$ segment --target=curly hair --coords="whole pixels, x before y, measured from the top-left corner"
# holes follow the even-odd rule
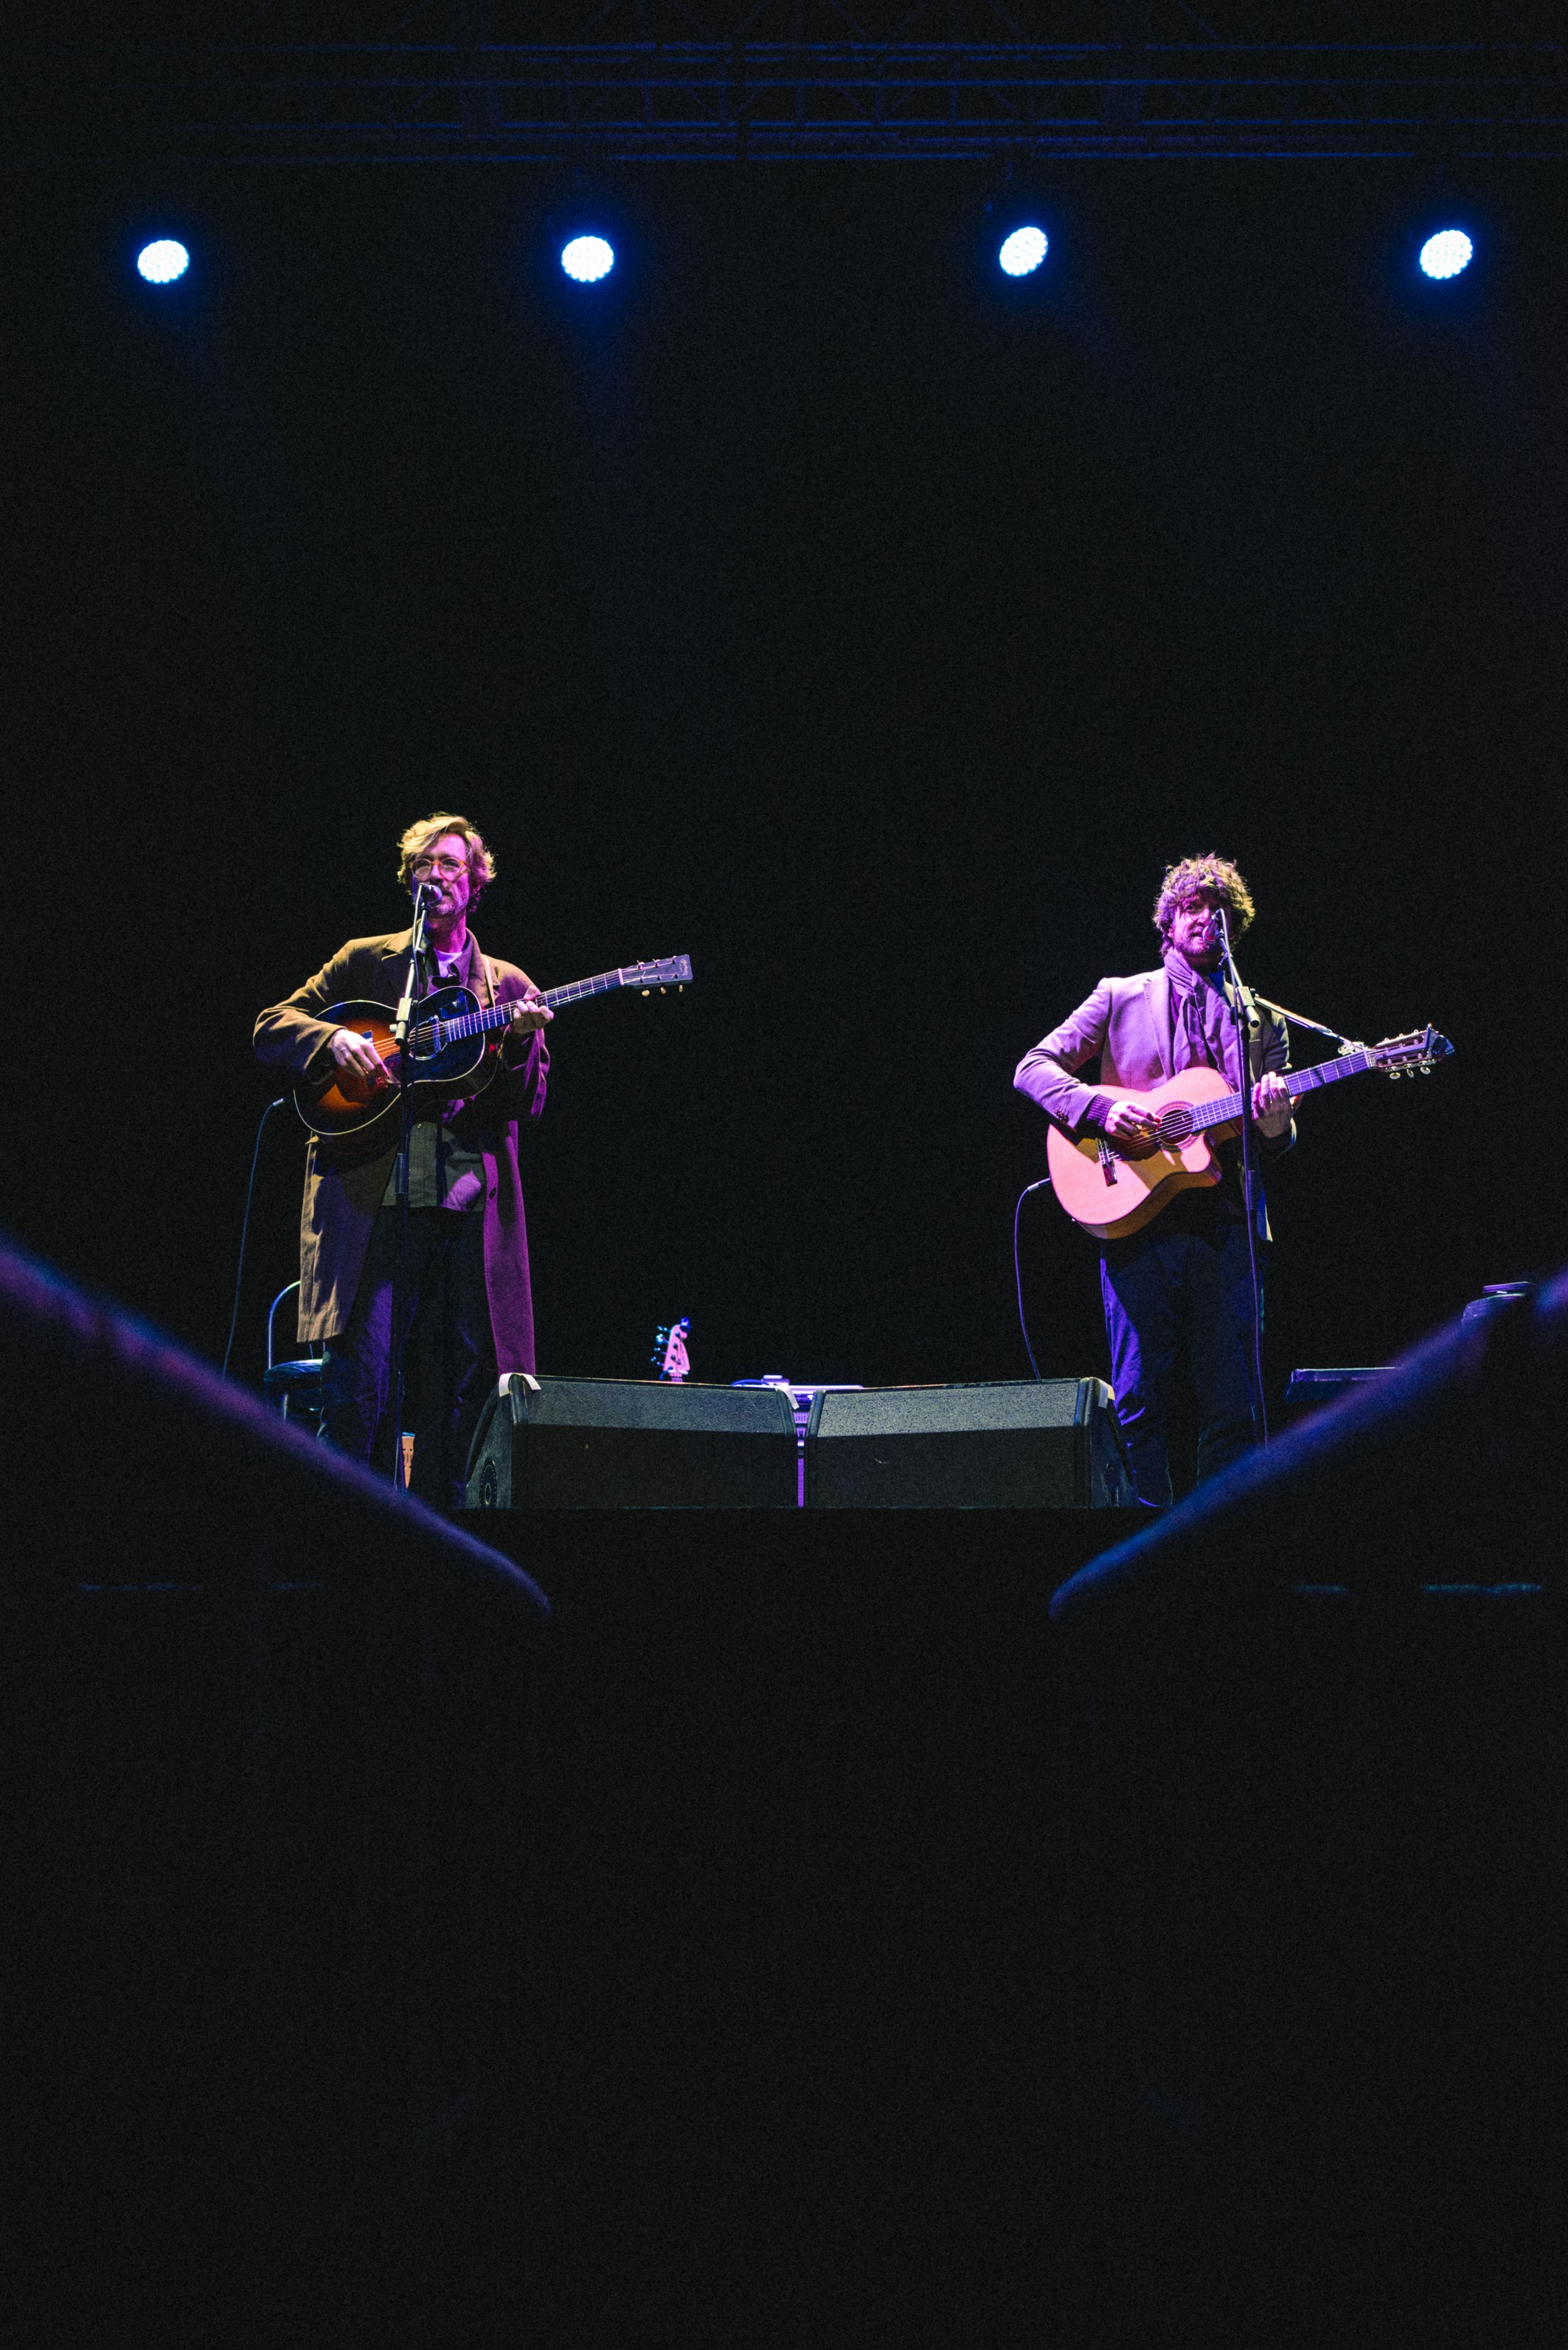
[[[1153,911],[1153,920],[1164,939],[1179,910],[1202,891],[1225,900],[1235,933],[1238,937],[1252,923],[1256,910],[1251,891],[1234,862],[1213,853],[1187,858],[1167,868]]]
[[[496,863],[474,824],[465,816],[449,812],[438,812],[410,826],[400,837],[399,879],[404,889],[411,888],[413,861],[427,851],[436,840],[446,835],[459,835],[466,842],[471,906],[477,903],[483,890],[495,877]]]

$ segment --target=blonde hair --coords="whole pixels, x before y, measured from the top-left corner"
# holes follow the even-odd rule
[[[1255,906],[1248,886],[1233,861],[1210,853],[1185,858],[1167,868],[1154,908],[1153,920],[1164,939],[1179,910],[1202,891],[1226,901],[1236,936],[1244,932],[1255,918]]]
[[[410,826],[400,837],[399,879],[403,888],[411,888],[413,861],[428,851],[436,840],[447,835],[459,835],[466,844],[471,904],[476,904],[484,888],[495,878],[496,865],[475,825],[464,816],[449,812],[438,812]]]

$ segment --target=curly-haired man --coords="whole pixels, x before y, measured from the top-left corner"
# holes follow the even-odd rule
[[[1101,1243],[1101,1285],[1118,1414],[1143,1503],[1164,1507],[1173,1496],[1166,1434],[1168,1405],[1178,1355],[1185,1343],[1199,1415],[1198,1474],[1205,1477],[1229,1465],[1252,1442],[1254,1421],[1251,1263],[1235,1146],[1223,1145],[1219,1185],[1183,1190],[1139,1232]],[[1217,908],[1224,907],[1233,940],[1250,925],[1255,910],[1248,887],[1232,861],[1207,854],[1168,867],[1153,910],[1161,942],[1161,968],[1135,975],[1103,979],[1089,997],[1019,1062],[1014,1084],[1075,1138],[1088,1132],[1135,1150],[1154,1141],[1153,1123],[1144,1108],[1081,1082],[1076,1073],[1097,1055],[1100,1087],[1146,1092],[1190,1066],[1211,1066],[1240,1087],[1237,1025],[1222,964]],[[1260,1014],[1248,1038],[1248,1057],[1257,1134],[1265,1160],[1289,1148],[1294,1138],[1287,1085],[1289,1042],[1285,1025]],[[1254,1224],[1260,1250],[1270,1235],[1261,1187]]]
[[[467,986],[483,1005],[514,1005],[498,1056],[487,1056],[472,1095],[425,1107],[414,1126],[410,1162],[410,1350],[419,1370],[411,1490],[443,1511],[461,1505],[468,1447],[479,1409],[497,1368],[533,1371],[535,1352],[526,1233],[517,1159],[517,1118],[542,1109],[549,1058],[539,1032],[552,1017],[524,972],[483,954],[467,920],[496,867],[476,827],[465,817],[441,811],[410,827],[399,841],[400,884],[426,888],[427,950],[414,986],[417,997],[439,983]],[[313,1139],[307,1159],[301,1226],[300,1337],[325,1343],[321,1432],[338,1448],[389,1473],[395,1436],[387,1417],[395,1238],[396,1119],[379,1121],[369,1141]],[[257,1019],[254,1044],[259,1059],[297,1079],[322,1076],[335,1065],[373,1086],[392,1084],[371,1040],[358,1029],[330,1024],[322,1014],[349,1001],[398,1003],[408,978],[412,930],[350,941],[311,979]]]

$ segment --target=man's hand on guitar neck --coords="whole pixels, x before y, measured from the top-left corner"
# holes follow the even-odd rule
[[[525,1034],[538,1029],[553,1021],[554,1013],[544,1002],[538,991],[535,990],[525,998],[514,1003],[511,1007],[513,1035]]]
[[[1292,1097],[1284,1079],[1277,1074],[1270,1072],[1258,1080],[1253,1091],[1253,1116],[1260,1133],[1270,1140],[1276,1139],[1289,1129],[1292,1113]]]
[[[524,1045],[531,1033],[541,1029],[554,1019],[554,1013],[544,1002],[536,988],[527,997],[514,1002],[511,1007],[511,1023],[505,1033],[502,1048],[503,1059],[511,1066],[518,1066],[523,1056],[513,1049]]]

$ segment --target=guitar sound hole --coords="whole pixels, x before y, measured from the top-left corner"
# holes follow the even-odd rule
[[[1186,1106],[1177,1105],[1162,1113],[1158,1126],[1162,1146],[1168,1147],[1182,1145],[1191,1138],[1194,1129],[1191,1109]]]

